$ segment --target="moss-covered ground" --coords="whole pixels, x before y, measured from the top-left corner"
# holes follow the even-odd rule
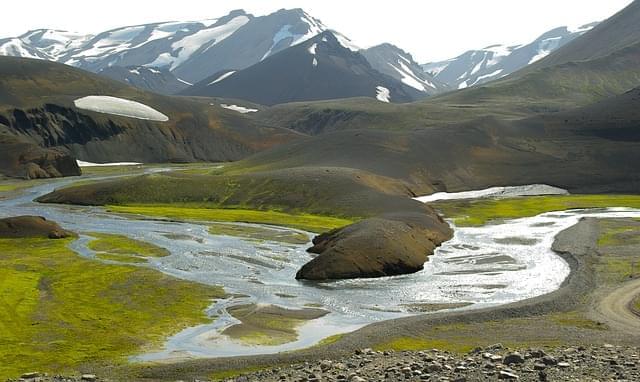
[[[34,370],[51,373],[72,373],[91,365],[112,365],[126,362],[127,357],[161,344],[163,339],[185,327],[207,322],[204,312],[213,299],[224,297],[223,289],[174,279],[150,269],[120,265],[109,265],[79,257],[66,247],[72,240],[24,239],[0,239],[0,345],[0,380],[18,377],[22,372]]]
[[[207,208],[207,206],[190,204],[164,205],[151,204],[148,205],[107,206],[108,210],[112,212],[169,218],[179,220],[257,223],[284,226],[314,232],[321,232],[351,224],[352,221],[344,218],[307,214],[295,214],[277,211],[268,211],[245,209],[213,208]]]
[[[170,255],[169,251],[153,244],[133,239],[123,235],[98,233],[91,233],[90,236],[94,238],[87,245],[88,248],[95,252],[97,257],[106,260],[117,261],[129,263],[145,263],[149,257],[162,257]]]
[[[555,196],[524,197],[520,198],[475,200],[447,201],[438,202],[431,204],[446,217],[453,219],[457,226],[478,226],[486,224],[493,220],[509,219],[535,216],[546,212],[561,211],[571,209],[618,207],[640,208],[640,195],[603,195],[577,195]]]

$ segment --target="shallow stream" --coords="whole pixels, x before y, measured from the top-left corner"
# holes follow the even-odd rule
[[[120,234],[164,247],[172,253],[169,257],[151,259],[148,266],[179,278],[224,287],[227,292],[236,296],[216,302],[207,313],[216,318],[213,323],[186,329],[168,339],[163,351],[139,355],[137,360],[163,360],[184,357],[208,357],[272,353],[308,347],[329,336],[354,330],[368,323],[444,308],[449,304],[468,305],[457,309],[472,309],[498,305],[546,294],[558,288],[569,273],[569,265],[550,249],[556,234],[573,225],[583,216],[640,216],[640,211],[620,208],[555,212],[478,227],[455,227],[455,237],[441,246],[425,265],[424,270],[410,275],[317,283],[297,281],[294,277],[297,270],[313,257],[305,251],[307,246],[210,234],[206,223],[187,223],[149,219],[133,219],[105,212],[104,208],[37,204],[34,199],[79,179],[55,181],[29,189],[12,198],[0,200],[0,217],[23,215],[38,215],[57,222],[66,229],[82,234],[70,247],[83,257],[94,257],[94,253],[85,246],[91,238],[81,233],[94,232]],[[298,341],[278,346],[249,346],[219,334],[221,330],[238,322],[225,311],[230,306],[247,303],[272,304],[294,309],[317,306],[332,312],[299,327]],[[274,230],[290,230],[282,227],[262,226]]]

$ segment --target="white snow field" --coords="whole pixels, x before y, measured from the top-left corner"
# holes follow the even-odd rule
[[[75,100],[74,103],[77,108],[102,113],[127,117],[145,120],[164,122],[170,120],[167,116],[156,110],[148,106],[138,102],[120,98],[108,96],[87,96]]]
[[[232,70],[221,75],[214,80],[210,82],[207,86],[209,86],[222,81],[237,72],[233,70]]]
[[[79,167],[99,167],[120,166],[133,166],[140,165],[143,163],[133,162],[124,162],[102,163],[97,163],[89,162],[78,160],[76,160],[77,163]]]
[[[487,198],[504,198],[526,196],[555,195],[569,195],[568,191],[560,188],[542,184],[536,184],[532,185],[499,187],[493,187],[481,190],[452,193],[440,192],[429,195],[413,198],[418,201],[426,203],[442,200],[476,199]]]
[[[245,114],[248,113],[256,112],[260,111],[258,109],[246,108],[247,107],[240,106],[233,104],[229,105],[225,104],[220,104],[221,107],[226,109],[235,111],[239,113]]]

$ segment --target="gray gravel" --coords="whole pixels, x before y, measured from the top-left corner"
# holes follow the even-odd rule
[[[458,355],[436,350],[413,352],[377,352],[370,349],[358,350],[350,356],[339,361],[324,360],[287,367],[270,369],[229,379],[227,381],[241,382],[258,381],[296,381],[301,382],[324,381],[347,381],[352,382],[375,381],[448,381],[453,382],[507,380],[530,381],[640,381],[640,349],[636,347],[623,347],[606,344],[598,347],[568,347],[551,350],[545,349],[527,349],[511,350],[497,344],[483,349],[479,348],[466,355]]]

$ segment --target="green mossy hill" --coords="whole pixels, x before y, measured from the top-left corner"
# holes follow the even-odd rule
[[[41,238],[60,239],[75,236],[74,233],[64,230],[56,222],[48,221],[44,217],[30,216],[19,216],[0,219],[0,238]]]
[[[127,357],[160,345],[164,338],[186,327],[206,322],[204,311],[214,299],[224,296],[223,289],[178,280],[146,268],[104,264],[81,258],[67,248],[71,239],[59,240],[31,239],[0,239],[0,308],[0,379],[16,378],[27,369],[50,373],[74,373],[86,366],[112,365],[126,362]]]
[[[60,189],[39,199],[40,202],[92,205],[168,205],[215,209],[224,208],[283,212],[293,214],[308,214],[339,217],[348,219],[374,216],[382,213],[420,209],[430,210],[407,198],[410,194],[403,182],[357,170],[342,168],[293,168],[293,169],[232,174],[206,175],[175,173],[155,174]]]
[[[239,222],[265,224],[290,227],[311,232],[321,232],[353,223],[348,219],[309,214],[295,214],[276,211],[269,211],[229,208],[212,208],[206,205],[180,204],[162,205],[145,204],[147,205],[121,206],[109,206],[108,210],[112,212],[148,216],[153,216],[181,220],[208,222]],[[237,230],[232,231],[228,229],[220,231],[218,228],[217,232],[222,233],[248,236],[248,232],[241,233]],[[212,233],[216,234],[216,229],[212,229]]]

